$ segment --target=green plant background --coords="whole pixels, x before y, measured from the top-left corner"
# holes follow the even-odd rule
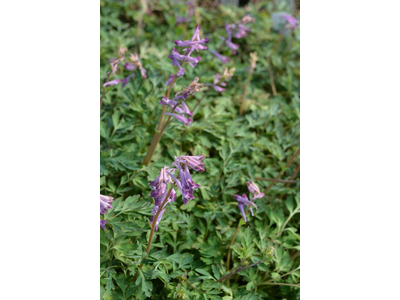
[[[115,57],[120,46],[128,47],[130,53],[137,51],[148,76],[143,80],[138,71],[124,88],[120,85],[107,88],[101,111],[101,164],[100,193],[114,197],[113,208],[103,217],[108,222],[106,230],[100,230],[100,286],[102,299],[300,299],[300,223],[299,184],[276,183],[262,199],[255,200],[258,207],[253,218],[249,213],[248,222],[241,227],[233,245],[230,269],[226,270],[226,259],[230,241],[241,218],[234,194],[248,193],[246,182],[252,178],[263,191],[272,183],[254,179],[258,177],[273,179],[283,170],[282,179],[290,179],[299,167],[299,155],[286,171],[284,167],[300,146],[300,94],[299,29],[280,39],[280,34],[272,29],[271,13],[283,9],[275,5],[273,1],[263,1],[246,7],[220,6],[213,8],[207,2],[196,8],[204,35],[211,40],[206,46],[215,51],[221,44],[220,36],[225,36],[224,24],[238,21],[247,13],[256,19],[248,36],[234,42],[241,45],[235,57],[225,46],[221,52],[232,59],[226,66],[237,68],[224,93],[210,91],[195,112],[194,121],[189,128],[176,121],[171,122],[164,134],[150,164],[146,167],[141,164],[155,131],[162,108],[158,103],[165,91],[165,82],[174,71],[168,56],[175,45],[173,40],[190,38],[197,23],[193,16],[188,25],[175,26],[176,16],[186,16],[187,6],[181,1],[151,1],[152,15],[146,15],[142,1],[108,1],[101,1],[100,51],[102,84],[109,68],[108,59]],[[150,255],[142,261],[149,237],[151,212],[153,205],[148,182],[156,178],[161,168],[172,163],[174,156],[205,154],[206,173],[192,172],[193,180],[202,186],[193,194],[196,198],[184,206],[179,191],[176,202],[169,204],[155,235]],[[185,75],[177,81],[171,94],[177,93],[198,75],[201,83],[211,83],[216,73],[223,74],[224,65],[207,51],[202,51],[200,63],[193,69],[187,66]],[[240,100],[248,73],[250,52],[257,52],[259,59],[247,91],[244,115],[239,117]],[[221,284],[216,281],[231,271],[261,260],[260,264],[240,272]],[[186,102],[192,109],[204,93],[198,93]],[[121,78],[131,74],[120,66],[117,76]],[[271,70],[278,95],[273,95],[270,76]],[[138,23],[142,23],[142,28],[138,32]],[[299,174],[292,179],[299,181]]]

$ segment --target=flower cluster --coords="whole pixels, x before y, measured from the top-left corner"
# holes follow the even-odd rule
[[[201,155],[199,156],[185,156],[175,157],[175,161],[171,164],[177,168],[166,167],[162,168],[160,174],[155,180],[150,182],[151,191],[150,195],[154,200],[154,207],[152,211],[152,215],[151,222],[153,222],[156,215],[157,217],[155,228],[157,231],[159,223],[166,209],[166,205],[170,202],[176,200],[176,193],[173,186],[168,192],[168,184],[170,183],[178,187],[182,195],[183,203],[186,205],[191,200],[196,198],[192,195],[194,190],[201,186],[193,182],[188,168],[190,168],[198,172],[204,172],[205,170],[203,160],[205,156]],[[175,177],[176,170],[178,173]]]
[[[235,68],[230,68],[232,69],[225,68],[224,72],[222,76],[218,73],[215,76],[215,78],[213,84],[206,84],[204,85],[212,87],[215,91],[220,92],[226,91],[224,90],[226,89],[222,87],[224,87],[228,84],[225,83],[228,82],[231,78],[233,75],[235,71]]]
[[[130,58],[132,62],[128,62],[124,64],[124,68],[130,71],[134,71],[138,67],[139,67],[141,74],[142,78],[147,78],[146,71],[143,67],[141,63],[137,54],[130,54]],[[118,69],[119,64],[121,64],[125,59],[126,53],[128,49],[126,48],[120,48],[118,52],[117,58],[113,58],[109,60],[112,71],[112,74],[115,76]],[[103,84],[103,87],[116,85],[117,84],[122,83],[123,88],[128,82],[129,82],[130,78],[135,77],[133,73],[128,76],[122,79],[114,79]]]
[[[252,216],[254,216],[252,208],[258,209],[257,208],[257,207],[254,203],[255,200],[264,197],[265,194],[261,192],[258,186],[252,181],[248,181],[247,184],[248,189],[252,196],[251,200],[249,200],[246,194],[241,195],[243,196],[237,195],[235,193],[234,197],[238,202],[238,206],[241,213],[245,222],[247,222],[246,216],[245,213],[244,206],[249,207]]]
[[[185,69],[181,66],[186,62],[194,68],[197,64],[200,61],[201,57],[192,57],[190,56],[194,50],[198,51],[207,49],[208,48],[204,45],[210,41],[207,39],[200,39],[200,27],[201,26],[197,25],[194,33],[191,40],[187,40],[183,41],[179,40],[173,42],[179,47],[185,47],[183,50],[185,54],[180,54],[175,48],[172,50],[172,54],[167,57],[171,59],[173,66],[178,66],[179,70],[176,75],[171,75],[169,81],[166,81],[168,85],[175,76],[180,77],[184,75]]]
[[[199,92],[204,85],[198,82],[199,78],[197,76],[190,84],[189,86],[182,91],[176,93],[174,98],[170,99],[164,96],[163,96],[161,101],[159,103],[162,105],[168,105],[173,109],[171,113],[164,113],[165,115],[169,115],[173,117],[187,126],[189,126],[193,120],[187,117],[193,115],[189,108],[184,101],[188,97],[196,92]],[[180,100],[180,105],[176,100]]]
[[[187,1],[186,4],[188,7],[189,8],[187,17],[177,17],[176,21],[176,25],[178,25],[182,23],[189,23],[192,16],[193,16],[194,12],[195,5],[194,1]]]
[[[172,54],[167,57],[171,59],[173,66],[177,66],[179,70],[178,70],[177,74],[171,74],[166,84],[167,85],[173,84],[177,77],[183,76],[186,70],[182,67],[185,62],[194,68],[202,58],[200,57],[192,57],[191,55],[194,50],[198,51],[208,49],[204,44],[208,43],[209,39],[200,39],[200,26],[196,26],[192,39],[183,41],[179,40],[173,42],[179,47],[185,47],[183,50],[184,54],[179,53],[175,47],[172,51]],[[159,103],[162,105],[167,105],[173,108],[171,112],[163,113],[166,115],[170,115],[187,126],[189,126],[193,120],[188,117],[194,116],[184,101],[187,98],[197,92],[201,91],[204,84],[198,83],[199,78],[197,76],[190,84],[189,86],[182,91],[178,92],[172,100],[164,96]],[[181,101],[180,106],[176,99]]]
[[[109,196],[100,195],[100,215],[102,215],[106,213],[108,209],[112,209],[112,207],[111,202],[113,201],[113,197]],[[100,227],[104,229],[106,229],[105,224],[106,226],[106,221],[104,220],[100,220]]]
[[[249,28],[244,25],[250,23],[256,22],[254,21],[256,20],[248,15],[244,16],[242,20],[233,24],[225,24],[226,35],[227,34],[226,38],[222,37],[219,37],[223,40],[227,47],[231,49],[234,55],[236,55],[239,48],[239,45],[236,44],[232,42],[232,37],[239,39],[246,36],[250,30]],[[218,51],[209,50],[210,52],[224,63],[227,63],[230,59],[226,57],[217,52]]]

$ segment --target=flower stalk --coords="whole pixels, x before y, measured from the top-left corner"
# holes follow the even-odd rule
[[[145,259],[148,255],[150,251],[153,239],[154,232],[156,228],[157,221],[161,212],[162,212],[166,205],[169,199],[172,189],[172,187],[171,187],[168,192],[164,200],[157,211],[153,219],[152,225],[150,233],[149,241],[146,250],[146,256],[144,257]]]
[[[171,75],[166,83],[168,86],[167,92],[160,102],[163,107],[156,131],[145,157],[142,162],[143,165],[148,165],[162,136],[172,117],[189,127],[192,120],[187,116],[194,116],[183,100],[184,100],[195,93],[200,91],[204,84],[197,83],[199,79],[198,77],[194,79],[190,85],[182,91],[177,93],[173,99],[169,99],[170,93],[178,77],[184,76],[185,70],[182,66],[186,63],[194,68],[201,59],[201,57],[192,57],[191,55],[194,51],[199,52],[199,50],[205,50],[208,48],[204,45],[210,41],[207,39],[200,39],[200,26],[196,26],[195,31],[191,39],[192,40],[178,40],[174,41],[177,47],[185,47],[183,50],[183,54],[181,54],[174,48],[171,55],[167,57],[171,59],[172,65],[178,67],[179,69],[177,73]],[[163,115],[169,115],[169,118],[163,123]],[[171,112],[166,113],[166,107],[167,105],[171,107]],[[175,109],[177,113],[174,115]]]

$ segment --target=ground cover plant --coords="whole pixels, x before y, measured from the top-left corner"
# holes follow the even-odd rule
[[[215,1],[101,1],[100,142],[100,292],[103,299],[300,299],[300,176],[299,17],[273,1],[255,1],[244,7],[215,5]]]

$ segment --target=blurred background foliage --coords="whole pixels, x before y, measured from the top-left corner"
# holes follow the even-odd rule
[[[217,1],[202,1],[196,4],[195,14],[188,23],[175,25],[177,17],[187,15],[188,7],[184,1],[114,1],[101,1],[100,46],[101,86],[110,70],[109,59],[116,57],[119,47],[128,47],[128,53],[138,53],[149,78],[143,79],[138,70],[126,86],[116,85],[107,88],[101,110],[101,136],[100,193],[114,197],[113,208],[104,217],[108,224],[106,230],[101,230],[101,299],[299,299],[300,272],[299,155],[287,170],[285,165],[300,147],[300,33],[299,28],[291,33],[283,35],[273,28],[271,13],[285,11],[299,17],[299,11],[294,12],[283,3],[272,1],[252,1],[243,7],[219,5]],[[226,36],[224,25],[238,21],[247,14],[256,19],[248,36],[233,41],[241,46],[236,56],[225,46],[220,52],[231,60],[225,65],[207,51],[200,52],[201,60],[196,68],[186,67],[186,73],[174,86],[172,96],[198,76],[201,83],[212,83],[216,73],[222,74],[226,66],[237,70],[222,94],[210,89],[194,112],[194,121],[189,128],[176,121],[171,122],[164,134],[149,165],[145,167],[141,164],[155,131],[162,108],[159,102],[166,89],[164,84],[174,69],[167,57],[175,46],[174,40],[190,39],[197,23],[201,25],[201,36],[209,38],[208,49],[217,50],[221,45],[220,36]],[[192,174],[193,180],[202,187],[194,192],[196,198],[184,206],[179,193],[176,202],[169,204],[156,233],[150,255],[142,261],[149,236],[151,211],[154,205],[150,193],[149,181],[154,180],[163,166],[171,164],[175,155],[205,155],[206,172]],[[272,182],[257,178],[274,179],[283,170],[282,179],[296,180],[296,184],[277,182],[262,199],[256,200],[258,209],[240,229],[232,247],[231,267],[225,269],[229,244],[241,217],[234,194],[248,193],[246,181],[253,179],[263,192]],[[243,117],[238,113],[249,66],[250,52],[258,52],[258,61],[247,90]],[[221,283],[216,280],[232,271],[260,261],[257,265],[239,272]],[[188,99],[187,104],[192,109],[203,96],[201,92]],[[122,78],[132,73],[120,67],[116,76]]]

